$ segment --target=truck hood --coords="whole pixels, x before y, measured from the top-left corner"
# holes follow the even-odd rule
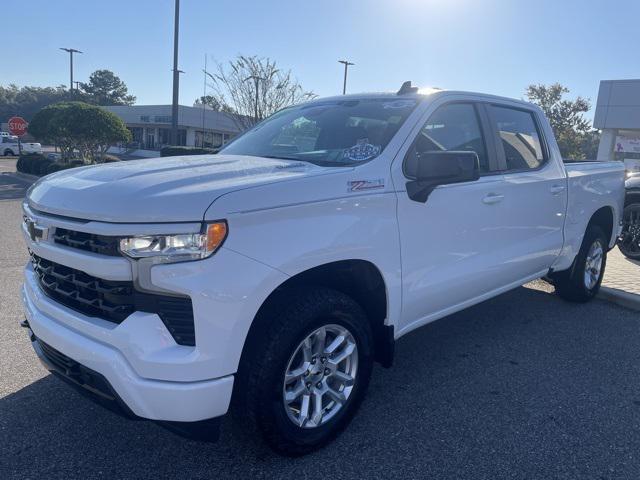
[[[304,177],[327,174],[340,169],[323,167],[304,162],[246,156],[226,155],[207,155],[158,158],[120,162],[77,168],[59,172],[41,179],[30,189],[27,200],[31,208],[47,213],[82,219],[120,223],[156,223],[201,221],[206,210],[216,198],[229,192],[250,187]]]

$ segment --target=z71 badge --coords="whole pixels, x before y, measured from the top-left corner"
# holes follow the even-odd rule
[[[348,182],[349,191],[352,192],[380,189],[384,189],[384,179],[378,179],[374,180],[356,180]]]

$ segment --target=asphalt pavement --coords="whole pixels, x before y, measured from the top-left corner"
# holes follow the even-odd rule
[[[42,369],[19,322],[23,318],[19,297],[22,268],[28,257],[19,232],[21,195],[27,183],[0,173],[0,231],[0,331],[0,479],[179,478],[332,478],[527,479],[557,478],[640,479],[640,313],[598,300],[582,306],[561,301],[544,282],[533,283],[436,322],[403,337],[398,343],[396,361],[392,369],[375,368],[368,396],[350,427],[331,446],[298,460],[280,457],[243,433],[232,421],[225,420],[220,441],[216,445],[187,441],[151,423],[128,421],[97,406]]]

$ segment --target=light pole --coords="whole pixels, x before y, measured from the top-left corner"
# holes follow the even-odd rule
[[[179,90],[179,75],[181,72],[178,68],[178,49],[179,27],[179,0],[175,0],[174,27],[174,40],[173,63],[173,87],[172,110],[172,119],[170,141],[172,145],[177,145],[178,129],[178,112]]]
[[[78,53],[82,54],[83,52],[73,48],[66,48],[60,47],[60,49],[69,53],[70,57],[70,92],[73,92],[73,83],[74,85],[73,76],[73,55],[74,53]]]
[[[255,104],[254,117],[255,123],[258,123],[258,115],[259,93],[259,81],[262,80],[266,80],[266,78],[257,76],[258,75],[252,75],[248,77],[243,81],[247,81],[253,79],[255,83]]]
[[[340,60],[337,62],[344,64],[344,72],[343,91],[343,95],[346,94],[347,75],[348,67],[355,64],[346,60]]]

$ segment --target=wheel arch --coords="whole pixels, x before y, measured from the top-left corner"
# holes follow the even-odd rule
[[[336,261],[312,267],[288,278],[274,289],[264,301],[257,312],[248,332],[242,351],[240,363],[252,349],[253,345],[262,338],[262,334],[268,325],[268,321],[276,306],[289,294],[300,288],[316,286],[330,288],[341,292],[353,298],[363,309],[370,323],[374,337],[375,360],[385,367],[392,366],[394,350],[394,332],[393,327],[385,324],[389,311],[388,291],[384,278],[379,268],[368,260],[354,259]]]
[[[609,246],[611,246],[612,240],[614,233],[614,209],[610,206],[604,206],[594,212],[589,221],[587,225],[587,229],[593,225],[597,226],[601,228],[605,234],[609,242]]]

